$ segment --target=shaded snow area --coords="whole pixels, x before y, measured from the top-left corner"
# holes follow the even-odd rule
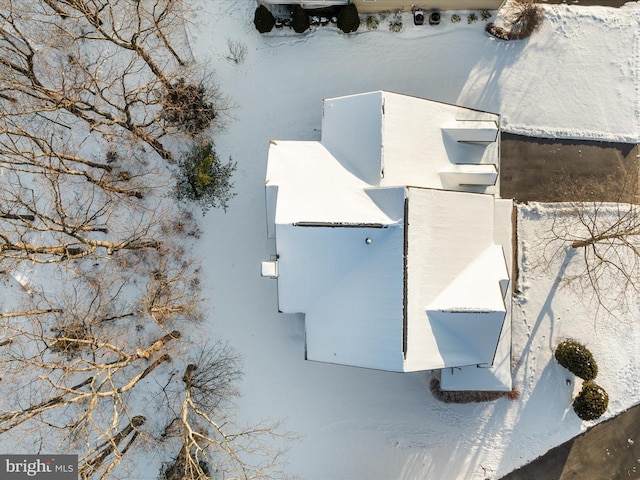
[[[287,472],[305,479],[497,479],[584,430],[594,422],[581,422],[569,406],[576,386],[575,378],[553,361],[553,347],[567,336],[588,344],[601,368],[597,380],[610,394],[606,419],[640,401],[637,346],[640,341],[637,304],[616,320],[604,316],[596,323],[594,305],[561,280],[566,272],[561,255],[544,265],[528,254],[537,241],[536,234],[553,215],[552,209],[519,208],[520,295],[513,304],[513,342],[514,384],[523,392],[517,401],[502,399],[486,404],[451,405],[437,402],[428,390],[430,373],[391,373],[304,361],[304,318],[277,313],[276,281],[260,278],[260,263],[276,251],[266,234],[264,184],[269,140],[319,140],[323,98],[383,89],[500,113],[505,132],[635,142],[639,140],[638,58],[640,9],[627,7],[619,10],[595,7],[546,6],[543,28],[526,41],[502,42],[486,36],[483,22],[466,24],[466,12],[460,12],[463,21],[454,25],[446,12],[440,27],[414,26],[409,15],[403,15],[404,29],[391,34],[383,21],[375,32],[362,27],[355,35],[342,35],[332,26],[320,27],[303,35],[280,31],[260,36],[252,25],[255,2],[218,0],[200,3],[189,32],[195,59],[214,68],[217,82],[235,105],[227,130],[216,137],[216,148],[222,159],[231,155],[239,167],[234,176],[236,195],[226,212],[212,211],[206,216],[200,254],[205,259],[212,324],[196,334],[228,339],[244,358],[244,377],[238,415],[250,423],[260,419],[285,419],[286,428],[303,436],[289,449]],[[247,46],[246,60],[238,64],[227,59],[227,41],[239,41]]]

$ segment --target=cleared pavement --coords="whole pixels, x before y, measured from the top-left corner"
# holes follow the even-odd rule
[[[607,421],[594,426],[581,435],[553,449],[535,461],[505,476],[500,480],[603,480],[640,479],[640,404]]]
[[[589,200],[568,196],[565,187],[566,181],[591,182],[605,179],[614,175],[634,185],[635,198],[627,197],[625,201],[638,201],[638,173],[640,169],[638,146],[633,144],[537,138],[502,133],[501,138],[501,197],[512,198],[519,202],[537,201],[546,202]],[[619,192],[612,188],[610,198],[603,198],[600,200],[613,201]]]

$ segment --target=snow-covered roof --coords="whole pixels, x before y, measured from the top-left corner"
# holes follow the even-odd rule
[[[476,162],[471,166],[490,167],[498,177],[498,115],[386,92],[371,93],[325,100],[321,142],[271,141],[266,183],[268,234],[276,239],[278,270],[278,301],[280,312],[305,314],[306,356],[311,360],[396,371],[412,371],[483,364],[486,368],[492,365],[507,312],[505,301],[509,279],[503,248],[495,240],[499,231],[510,229],[510,217],[495,214],[498,187],[473,171],[461,182],[451,182],[447,175],[463,164],[452,160]],[[459,129],[453,135],[446,129]]]
[[[485,363],[492,363],[497,341],[506,313],[500,282],[508,280],[502,247],[494,244],[494,196],[440,190],[410,189],[407,219],[406,304],[407,327],[406,370],[420,370]]]
[[[338,159],[344,164],[349,164],[353,172],[372,185],[388,186],[407,185],[429,188],[470,191],[485,193],[498,193],[496,182],[499,163],[499,115],[429,100],[382,91],[368,93],[328,99],[324,102],[321,143]],[[492,181],[487,184],[483,177],[490,176]]]

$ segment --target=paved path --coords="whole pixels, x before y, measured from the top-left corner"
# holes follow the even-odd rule
[[[535,461],[505,476],[501,480],[634,480],[640,479],[640,404],[612,419],[594,426],[581,435],[553,449]]]
[[[536,138],[502,133],[501,138],[501,197],[506,198],[513,198],[520,202],[535,201],[553,202],[558,201],[581,200],[574,198],[568,198],[563,188],[563,176],[586,182],[601,179],[613,174],[623,176],[627,174],[633,176],[627,181],[638,186],[638,174],[640,167],[638,146],[633,144]],[[638,201],[638,192],[636,187],[635,198],[625,198],[625,201]],[[612,197],[603,200],[613,201],[617,192],[612,190]]]

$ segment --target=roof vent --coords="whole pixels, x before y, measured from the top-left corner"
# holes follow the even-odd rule
[[[263,261],[261,264],[261,276],[271,278],[278,278],[278,260],[271,260],[269,261]]]

